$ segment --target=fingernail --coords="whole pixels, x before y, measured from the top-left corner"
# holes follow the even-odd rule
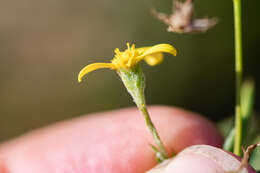
[[[192,172],[193,173],[226,173],[237,172],[239,169],[241,164],[238,160],[228,153],[218,148],[207,145],[195,145],[185,149],[176,156],[175,158],[168,160],[164,164],[164,162],[153,169],[147,172],[148,173],[188,173]],[[244,168],[239,171],[239,173],[248,173],[247,169]]]

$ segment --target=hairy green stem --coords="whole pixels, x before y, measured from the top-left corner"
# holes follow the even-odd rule
[[[241,95],[240,97],[242,78],[242,31],[241,12],[241,0],[233,0],[234,12],[234,20],[235,28],[234,26],[235,36],[235,63],[236,83],[236,98],[235,117],[235,134],[234,153],[239,156],[241,155],[242,135],[242,124],[241,105]]]
[[[140,66],[141,65],[136,65],[135,67],[128,70],[121,69],[118,73],[122,80],[126,88],[132,97],[138,108],[142,113],[143,116],[145,120],[146,125],[148,129],[152,135],[155,142],[156,146],[151,145],[153,150],[154,150],[156,154],[156,158],[158,162],[161,162],[168,158],[168,156],[165,148],[154,125],[147,110],[146,104],[145,101],[145,96],[144,92],[145,88],[145,77]]]
[[[140,109],[141,110],[145,120],[146,125],[150,132],[153,136],[155,142],[158,148],[159,153],[160,151],[160,156],[157,155],[157,157],[159,157],[162,161],[168,158],[168,155],[164,146],[156,129],[153,123],[147,110],[146,105],[142,105],[142,107],[138,109]]]

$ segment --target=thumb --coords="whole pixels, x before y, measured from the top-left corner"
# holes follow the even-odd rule
[[[185,149],[181,152],[174,158],[166,161],[146,173],[149,173],[191,173],[189,172],[196,173],[256,173],[251,167],[241,167],[241,162],[233,155],[221,149],[212,146],[206,145],[195,145]]]

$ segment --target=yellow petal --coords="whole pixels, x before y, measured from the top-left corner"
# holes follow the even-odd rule
[[[163,60],[163,54],[161,53],[153,53],[155,54],[151,54],[144,57],[144,59],[148,65],[153,66],[160,64]]]
[[[110,63],[94,63],[86,66],[79,72],[78,77],[78,82],[81,82],[83,77],[88,73],[101,68],[106,68],[115,69],[114,65]]]
[[[136,49],[140,54],[144,54],[142,53],[153,46],[149,46],[151,47],[146,47],[136,48]]]
[[[141,57],[140,55],[137,59],[137,61],[139,61],[143,59],[147,56],[155,53],[169,53],[175,56],[176,56],[177,52],[175,48],[169,44],[160,44],[147,48],[143,48],[145,50],[142,50],[142,47],[139,51],[143,51]]]

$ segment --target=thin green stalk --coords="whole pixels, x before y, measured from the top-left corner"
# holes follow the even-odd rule
[[[235,62],[236,82],[236,99],[235,118],[235,134],[234,153],[239,156],[241,155],[242,135],[242,124],[241,105],[241,98],[240,93],[241,89],[242,77],[242,31],[241,12],[241,0],[233,0],[234,12],[234,20],[235,28],[234,26],[235,36]]]
[[[140,66],[141,65],[136,66],[130,70],[122,70],[118,71],[118,73],[122,80],[125,86],[132,97],[138,108],[142,113],[143,116],[145,120],[146,125],[148,129],[151,133],[155,142],[156,146],[152,146],[152,148],[155,152],[157,161],[160,162],[165,161],[163,160],[168,159],[168,155],[164,146],[154,125],[150,117],[146,107],[144,90],[145,88],[145,77]]]
[[[147,110],[146,105],[144,105],[140,108],[139,109],[141,110],[145,120],[146,125],[148,128],[151,134],[152,134],[159,151],[161,155],[162,156],[157,156],[159,157],[163,157],[159,160],[164,160],[168,158],[168,155],[164,146],[156,129],[151,119]]]

